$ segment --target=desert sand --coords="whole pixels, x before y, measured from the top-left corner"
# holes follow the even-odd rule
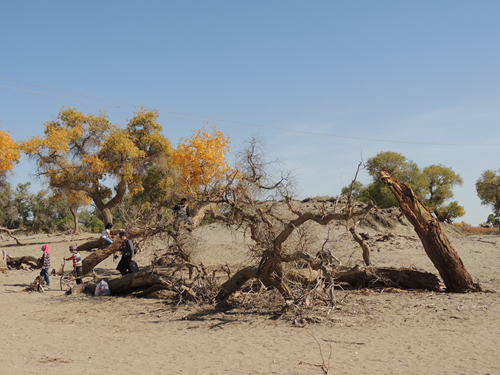
[[[217,310],[212,306],[166,303],[163,299],[110,296],[65,295],[66,284],[61,292],[59,276],[51,276],[51,289],[43,293],[22,291],[35,279],[39,271],[11,270],[0,273],[0,304],[1,308],[0,351],[2,358],[0,374],[320,374],[324,374],[320,365],[327,364],[331,374],[500,374],[500,276],[500,238],[466,236],[449,225],[444,229],[468,271],[486,292],[455,294],[387,289],[365,290],[335,290],[336,308],[327,315],[327,306],[302,313],[300,321],[283,318],[277,320],[275,314],[247,305],[227,310]],[[396,225],[388,226],[368,222],[361,230],[370,234],[373,239],[381,239],[383,234],[392,234],[384,240],[370,242],[372,260],[377,266],[410,267],[437,273],[409,223],[404,220]],[[216,224],[197,228],[192,234],[200,239],[194,259],[207,265],[229,264],[234,272],[239,266],[253,262],[247,250],[247,238],[240,232],[235,234]],[[13,257],[24,255],[41,256],[40,245],[49,244],[53,268],[59,269],[71,243],[80,244],[96,234],[79,235],[37,235],[19,238],[27,246],[17,246],[14,240],[3,237],[0,247]],[[362,264],[361,250],[350,237],[342,234],[343,227],[337,225],[330,229],[337,255],[345,265]],[[100,275],[117,276],[116,262],[109,258],[95,269]],[[152,251],[146,249],[136,257],[141,268],[151,263]],[[313,228],[319,242],[326,234],[326,228]],[[65,271],[72,267],[67,261]]]

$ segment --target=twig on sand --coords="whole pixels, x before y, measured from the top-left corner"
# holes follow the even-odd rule
[[[65,263],[66,261],[64,257],[63,258],[63,263],[60,271],[61,275],[60,280],[60,289],[62,292],[63,288],[63,284],[64,270]]]
[[[313,366],[318,367],[322,370],[324,375],[328,375],[331,373],[329,372],[330,366],[330,361],[332,353],[331,348],[330,349],[330,354],[328,358],[328,362],[326,363],[325,359],[323,354],[322,347],[318,339],[308,330],[306,326],[302,326],[308,334],[315,340],[318,346],[320,355],[322,360],[322,364],[313,364],[306,362],[301,361],[299,364],[307,364]]]

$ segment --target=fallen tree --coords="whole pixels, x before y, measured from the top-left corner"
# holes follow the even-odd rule
[[[263,253],[259,266],[248,267],[238,272],[230,279],[222,285],[220,291],[215,299],[221,301],[225,300],[245,283],[252,278],[258,278],[266,285],[271,285],[277,288],[286,300],[293,299],[293,295],[284,276],[283,263],[295,261],[298,258],[284,255],[283,245],[294,230],[310,220],[321,225],[326,225],[333,220],[349,221],[351,218],[365,215],[374,207],[373,204],[369,204],[361,210],[342,213],[315,214],[310,212],[300,212],[294,209],[291,209],[298,217],[286,223],[283,229],[279,230],[279,226],[266,219],[266,214],[262,211],[257,210],[256,214],[249,221],[253,224],[250,224],[252,237],[259,247],[270,246]],[[321,260],[306,254],[302,254],[302,259],[311,264],[317,263],[322,264]],[[266,226],[264,234],[260,231],[264,222]]]
[[[176,254],[183,260],[187,262],[191,261],[190,254],[186,244],[186,238],[188,234],[183,224],[171,217],[165,221],[151,225],[139,226],[126,230],[127,238],[131,240],[144,240],[159,235],[165,235],[173,241],[176,250]],[[101,247],[82,260],[82,267],[83,274],[87,274],[99,264],[110,256],[119,251],[122,243],[116,236],[115,242],[107,246]],[[192,219],[194,225],[189,229],[194,229],[198,227],[208,211],[212,211],[216,206],[216,203],[207,202],[200,208]],[[78,246],[77,250],[90,247],[90,246],[102,244],[102,239],[91,241],[85,244]]]
[[[7,263],[8,267],[15,269],[36,269],[41,268],[42,264],[41,263],[41,258],[38,258],[31,256],[11,257],[7,255]]]
[[[285,264],[296,260],[296,256],[302,257],[302,261],[311,264],[323,264],[322,260],[302,252],[294,254],[287,252],[284,245],[293,233],[305,223],[312,222],[324,226],[334,220],[345,222],[346,230],[352,229],[353,235],[358,235],[358,243],[362,244],[363,240],[357,232],[356,227],[374,206],[372,203],[355,207],[350,194],[345,202],[337,200],[332,208],[328,208],[324,205],[316,212],[303,212],[295,206],[290,198],[290,192],[293,188],[293,180],[289,174],[281,174],[281,178],[274,182],[269,172],[271,163],[265,163],[258,139],[252,139],[245,150],[237,156],[237,173],[230,177],[217,195],[212,192],[211,200],[226,207],[221,213],[211,212],[212,217],[225,223],[232,228],[247,228],[254,243],[252,249],[259,265],[244,268],[223,284],[215,299],[220,302],[226,300],[249,280],[257,277],[264,285],[276,288],[288,304],[294,300],[294,296],[286,276]],[[362,246],[365,262],[370,265],[368,246]],[[325,275],[333,273],[325,268]]]
[[[14,236],[14,233],[19,232],[25,232],[28,230],[20,228],[16,229],[9,229],[5,227],[0,227],[0,232],[4,232],[7,233],[8,236],[12,238],[16,241],[17,245],[21,246],[25,246],[25,244],[21,243],[18,239],[18,238]]]
[[[176,298],[212,303],[213,299],[206,290],[213,286],[216,278],[216,273],[223,270],[214,270],[211,274],[206,272],[202,267],[188,263],[182,263],[175,266],[163,267],[155,270],[147,269],[120,277],[106,279],[112,295],[125,294],[131,294],[136,297],[143,297],[161,290],[169,290]],[[394,288],[412,290],[425,290],[437,292],[441,290],[439,280],[436,275],[421,271],[410,269],[363,267],[356,266],[351,268],[340,268],[328,275],[324,275],[324,281],[333,280],[338,283],[355,288]],[[232,289],[239,290],[252,278],[260,279],[259,275],[258,266],[249,266],[239,271],[225,283],[225,285],[236,284]],[[87,282],[73,287],[65,293],[69,294],[77,294],[82,293],[93,294],[97,285],[101,278],[94,275],[94,281]],[[306,291],[301,294],[307,294],[311,289],[311,284],[317,286],[319,277],[309,278],[305,276],[300,280],[296,274],[288,274],[286,280],[299,281]],[[182,275],[176,275],[180,270],[187,268],[190,276],[187,278]],[[321,285],[321,290],[333,288],[333,284],[328,282]]]
[[[441,287],[439,279],[436,275],[427,272],[406,268],[398,269],[387,267],[379,268],[369,267],[361,268],[357,266],[350,272],[334,276],[337,283],[346,283],[353,287],[361,287],[365,288],[369,287],[394,288],[412,290],[427,290],[437,292],[441,292]]]
[[[256,260],[256,264],[240,270],[223,282],[212,297],[216,302],[224,302],[250,281],[259,280],[266,287],[276,289],[285,300],[287,306],[301,300],[313,290],[328,290],[331,294],[336,284],[346,283],[354,287],[392,287],[410,289],[441,290],[438,278],[434,275],[414,270],[355,266],[348,269],[333,261],[334,255],[325,251],[298,251],[308,246],[300,243],[300,230],[309,223],[325,226],[334,221],[341,221],[361,248],[365,265],[371,265],[370,250],[363,236],[358,233],[357,226],[375,206],[371,204],[356,204],[350,194],[345,198],[333,200],[331,204],[304,211],[290,198],[291,178],[285,173],[275,182],[265,169],[270,165],[263,162],[255,141],[239,157],[237,163],[238,171],[228,176],[226,181],[197,199],[200,209],[193,219],[195,229],[206,214],[231,228],[242,228],[248,231],[253,242],[251,250]],[[174,290],[178,295],[180,290],[192,298],[197,298],[197,293],[190,280],[169,273],[167,280],[164,275],[149,270],[110,281],[110,289],[114,294],[141,289],[139,296],[163,289]],[[189,262],[189,251],[184,240],[189,234],[173,217],[153,225],[137,227],[127,230],[128,239],[142,240],[165,234],[186,258],[178,257],[181,262]],[[83,260],[83,269],[86,274],[103,260],[120,249],[120,241],[109,246],[99,249]],[[317,271],[312,279],[296,267],[302,263],[311,276],[311,270]],[[95,284],[89,283],[88,289],[95,289]],[[297,244],[290,239],[299,236]],[[86,286],[79,286],[75,291]]]
[[[385,170],[381,170],[381,176],[382,180],[386,186],[390,189],[397,199],[404,214],[413,226],[426,252],[441,276],[448,292],[462,293],[472,291],[481,291],[480,285],[473,282],[472,278],[465,268],[462,261],[456,252],[446,236],[442,231],[438,220],[431,213],[409,186],[398,180]]]

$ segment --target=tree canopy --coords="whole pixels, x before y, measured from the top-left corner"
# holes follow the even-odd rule
[[[489,206],[493,209],[494,217],[500,217],[500,170],[496,171],[491,170],[487,170],[482,173],[480,178],[476,181],[476,190],[477,194],[481,201],[482,206],[483,205]]]
[[[465,215],[465,209],[455,201],[446,204],[453,196],[452,188],[457,185],[461,186],[463,182],[462,178],[451,169],[442,165],[433,165],[420,169],[416,163],[408,159],[400,153],[388,151],[379,153],[366,161],[366,168],[373,181],[366,186],[358,182],[353,187],[353,197],[364,202],[372,201],[382,208],[394,207],[399,205],[395,197],[382,181],[379,175],[384,168],[398,180],[408,185],[440,221],[451,222],[456,218]],[[346,194],[351,187],[344,187],[341,194]]]
[[[25,153],[37,161],[39,176],[47,179],[51,188],[55,191],[72,192],[74,197],[79,191],[90,198],[103,215],[105,223],[111,223],[113,218],[110,210],[121,202],[127,190],[133,195],[144,190],[144,184],[150,176],[151,170],[157,168],[168,170],[171,166],[171,156],[172,150],[169,140],[161,134],[163,129],[157,120],[160,114],[155,110],[139,109],[124,129],[112,124],[105,113],[85,115],[74,108],[67,108],[60,111],[56,120],[45,123],[45,137],[36,136],[22,143],[21,147]],[[156,182],[172,186],[174,180]]]
[[[215,126],[212,126],[208,129],[205,128],[194,131],[191,138],[181,139],[177,148],[173,153],[173,163],[180,167],[180,185],[190,194],[195,195],[201,192],[208,194],[219,182],[223,180],[231,168],[226,158],[226,154],[230,151],[229,145],[230,141],[230,137],[225,137],[223,133],[217,130]]]
[[[0,130],[0,179],[5,178],[5,172],[13,169],[14,165],[19,162],[21,154],[21,150],[18,143],[12,140],[9,133],[6,133]]]

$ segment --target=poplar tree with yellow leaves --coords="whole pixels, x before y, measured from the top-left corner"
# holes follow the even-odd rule
[[[3,180],[5,178],[6,172],[12,170],[15,164],[19,162],[19,159],[21,155],[21,151],[18,143],[12,140],[9,134],[4,132],[0,129],[0,180]]]
[[[85,114],[72,107],[60,110],[56,120],[45,123],[45,136],[35,136],[21,144],[22,150],[37,162],[39,176],[47,179],[52,190],[69,194],[81,203],[82,195],[91,199],[103,216],[105,224],[113,222],[111,209],[120,203],[127,192],[133,195],[144,191],[144,183],[153,168],[167,170],[171,167],[172,148],[169,140],[161,134],[163,129],[158,120],[159,115],[157,111],[140,108],[124,129],[112,124],[104,112],[97,115]],[[173,179],[159,182],[165,186],[173,186]]]
[[[215,126],[194,131],[191,138],[181,139],[177,148],[173,153],[173,163],[180,168],[180,174],[179,181],[181,189],[185,192],[193,196],[198,196],[199,194],[210,195],[211,191],[224,179],[231,168],[226,158],[226,154],[230,151],[229,145],[230,141],[230,137],[226,137],[222,132],[217,130]]]

